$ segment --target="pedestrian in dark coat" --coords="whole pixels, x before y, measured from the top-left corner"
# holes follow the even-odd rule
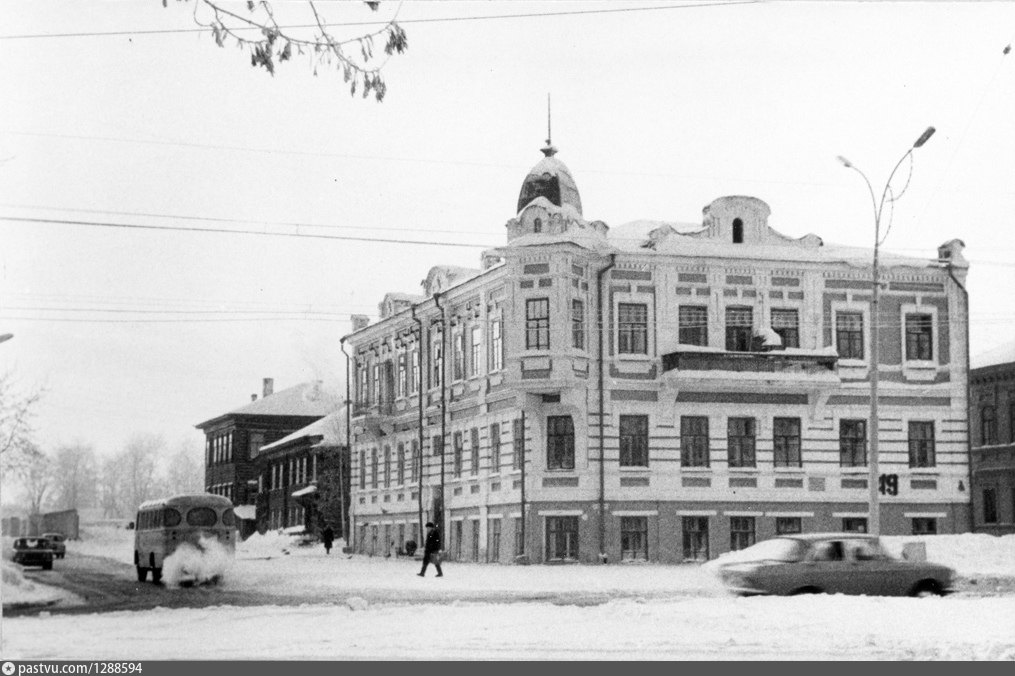
[[[418,575],[425,578],[425,572],[429,563],[433,563],[437,572],[437,577],[443,576],[440,561],[440,553],[442,545],[440,533],[432,522],[427,522],[425,526],[427,530],[424,547],[423,561],[422,568]]]
[[[322,530],[321,538],[325,548],[327,556],[329,555],[333,544],[334,538],[334,533],[330,525],[327,525],[323,531]]]

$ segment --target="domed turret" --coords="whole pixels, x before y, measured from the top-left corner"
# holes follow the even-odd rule
[[[582,214],[581,199],[575,182],[567,166],[555,157],[557,150],[547,139],[547,145],[540,151],[546,156],[531,169],[522,184],[516,211],[520,212],[535,199],[542,197],[558,207],[569,205],[574,208],[579,216]]]

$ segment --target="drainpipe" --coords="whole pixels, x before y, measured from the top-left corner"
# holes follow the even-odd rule
[[[975,518],[973,504],[972,459],[970,413],[972,402],[970,380],[971,376],[970,369],[971,363],[969,338],[970,338],[968,310],[969,306],[968,291],[954,275],[952,266],[950,262],[945,265],[949,275],[953,281],[962,293],[964,309],[966,315],[965,320],[966,378],[966,402],[967,424],[966,434],[967,450],[967,485],[970,497],[969,506],[969,532],[974,532],[975,524]]]
[[[445,466],[445,450],[448,444],[446,429],[447,416],[446,411],[446,382],[448,355],[447,351],[448,339],[446,308],[440,304],[441,292],[436,292],[433,296],[435,304],[441,312],[441,324],[442,328],[441,337],[441,370],[440,374],[441,396],[441,438],[442,442],[440,464],[440,500],[441,512],[439,520],[440,533],[443,545],[447,536],[446,523]]]
[[[520,494],[521,522],[521,532],[522,550],[521,555],[524,556],[527,550],[526,539],[526,498],[525,494],[526,478],[525,472],[526,460],[526,446],[525,442],[526,430],[526,416],[524,406],[521,412],[521,456],[520,460],[521,472],[521,490]]]
[[[606,563],[605,542],[605,431],[604,371],[604,334],[605,330],[603,281],[606,273],[615,266],[616,254],[610,254],[609,263],[597,272],[598,316],[598,362],[599,446],[599,494],[598,498],[599,506],[599,556],[602,563]]]
[[[351,444],[351,384],[352,372],[351,365],[352,361],[350,356],[345,349],[345,343],[346,337],[341,337],[340,342],[340,347],[346,358],[346,399],[345,403],[346,423],[346,451],[349,455],[351,468],[352,449]],[[338,461],[340,485],[342,489],[342,495],[340,501],[340,520],[343,534],[348,546],[353,547],[351,524],[347,524],[347,516],[345,510],[346,491],[344,486],[343,459],[340,453]],[[351,476],[350,478],[350,489],[351,487]],[[361,473],[364,468],[360,468]]]
[[[423,382],[423,356],[422,351],[423,321],[416,315],[417,305],[412,305],[411,310],[413,319],[417,325],[417,332],[416,341],[419,355],[417,373],[418,423],[418,462],[417,471],[418,485],[417,489],[418,505],[418,532],[420,540],[424,532],[423,521],[423,499],[422,495],[423,479],[423,456],[424,426],[423,428],[424,412],[423,399],[424,395]]]

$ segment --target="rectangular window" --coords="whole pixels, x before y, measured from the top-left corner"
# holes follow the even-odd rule
[[[499,423],[494,423],[490,425],[489,432],[491,455],[491,472],[499,474],[501,462],[501,451],[500,428]]]
[[[914,468],[927,468],[936,466],[934,425],[933,421],[910,421],[908,426],[909,430],[908,442],[909,448],[909,467]]]
[[[526,300],[526,349],[535,350],[548,350],[550,346],[549,319],[549,301],[546,297]]]
[[[937,519],[930,517],[914,517],[912,520],[912,535],[937,535]]]
[[[464,340],[464,335],[461,331],[453,334],[452,338],[453,352],[453,381],[458,381],[463,379],[465,375],[465,363]]]
[[[619,303],[618,308],[618,353],[623,354],[648,354],[647,342],[648,332],[648,308],[646,304],[630,303]]]
[[[391,486],[391,447],[386,445],[383,451],[384,473],[384,487],[387,488]]]
[[[500,558],[501,528],[501,519],[491,519],[488,519],[488,535],[487,560],[493,562],[499,562]]]
[[[431,331],[431,365],[430,388],[440,388],[443,375],[443,354],[444,350],[443,341],[443,335],[439,328]]]
[[[737,551],[752,546],[755,542],[755,517],[735,516],[737,517],[730,517],[730,547],[731,551]]]
[[[986,405],[981,408],[981,445],[991,445],[996,444],[998,440],[996,414],[995,407],[991,405]]]
[[[862,312],[843,312],[836,314],[836,345],[839,358],[864,360],[863,316]]]
[[[802,521],[801,517],[776,517],[776,535],[781,535],[798,534],[802,533]]]
[[[998,519],[997,512],[997,497],[995,488],[984,488],[982,492],[983,518],[983,522],[987,524],[997,523]]]
[[[728,307],[725,312],[726,322],[726,351],[750,351],[752,346],[753,332],[753,312],[751,307]]]
[[[478,326],[472,327],[470,335],[471,339],[471,347],[468,367],[469,377],[474,377],[480,374],[482,369],[481,358],[482,360],[482,329]]]
[[[512,421],[513,443],[513,458],[512,467],[515,471],[521,469],[525,450],[524,446],[525,442],[523,421],[519,418]]]
[[[571,416],[547,416],[547,469],[574,469],[574,428]]]
[[[420,354],[418,348],[411,351],[410,366],[408,389],[410,394],[415,394],[418,390],[420,369],[419,368],[420,365],[419,360]]]
[[[443,455],[443,439],[441,435],[435,435],[432,440],[432,456],[437,457]]]
[[[370,399],[369,394],[368,369],[365,364],[359,367],[359,385],[357,393],[358,397],[358,402],[363,405],[369,405]]]
[[[419,444],[418,440],[413,440],[411,446],[411,459],[410,480],[413,484],[419,481],[419,474],[420,452]]]
[[[756,467],[755,450],[755,420],[751,418],[728,418],[728,463],[730,467]]]
[[[374,364],[372,368],[373,377],[372,394],[371,400],[375,403],[381,403],[381,369],[380,364]]]
[[[842,519],[842,531],[846,532],[867,533],[867,518],[861,517],[847,517]]]
[[[709,443],[708,418],[704,416],[681,416],[681,466],[686,467],[709,467]]]
[[[708,346],[707,306],[685,306],[681,305],[678,312],[679,330],[679,343],[689,345]]]
[[[687,561],[706,562],[709,558],[709,533],[707,517],[685,516],[682,519],[683,559]]]
[[[478,428],[472,428],[470,435],[471,446],[470,461],[470,473],[473,475],[477,475],[479,471],[480,457],[480,437]]]
[[[379,469],[378,458],[378,452],[375,447],[371,452],[371,482],[372,488],[378,488],[379,483],[378,480]]]
[[[800,348],[799,333],[799,324],[798,311],[794,309],[773,309],[771,312],[771,319],[772,329],[782,338],[782,348]]]
[[[396,468],[396,477],[397,475],[396,484],[399,485],[404,485],[405,481],[405,447],[404,443],[400,442],[397,445]]]
[[[462,555],[463,527],[463,521],[459,520],[454,522],[454,535],[452,547],[453,547],[452,551],[454,552],[455,560],[462,561]]]
[[[397,360],[397,397],[401,398],[405,396],[407,392],[407,356],[404,352],[399,354]]]
[[[579,555],[578,540],[579,516],[562,516],[560,517],[546,517],[546,557],[548,561],[561,560],[577,560]]]
[[[490,365],[489,370],[492,372],[500,371],[503,367],[503,349],[502,320],[500,316],[496,316],[491,322],[490,329],[490,357],[489,361]]]
[[[572,335],[573,347],[579,349],[585,349],[585,320],[584,305],[583,301],[576,299],[572,301]]]
[[[906,338],[906,360],[931,360],[933,352],[933,319],[931,314],[907,314],[905,316]]]
[[[620,528],[621,532],[621,560],[626,561],[648,561],[648,517],[625,516],[621,518]]]
[[[517,516],[514,520],[514,529],[515,557],[524,554],[524,542],[522,522],[522,518]]]
[[[471,522],[471,561],[477,562],[479,561],[480,527],[480,521],[474,518]]]
[[[648,453],[648,415],[621,415],[619,421],[620,467],[647,467],[649,462]]]
[[[774,467],[801,467],[801,422],[799,418],[775,418],[773,422]]]
[[[840,467],[857,467],[866,466],[866,451],[867,441],[865,420],[840,420]]]
[[[463,457],[463,436],[462,432],[455,432],[453,436],[453,475],[456,477],[460,477],[462,473]]]

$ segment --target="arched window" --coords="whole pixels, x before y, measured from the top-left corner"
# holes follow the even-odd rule
[[[538,217],[534,219],[533,227],[534,233],[542,233],[542,219]]]
[[[733,230],[732,235],[733,239],[733,243],[743,243],[743,223],[740,218],[736,218],[733,222]]]
[[[988,405],[981,408],[981,445],[989,445],[997,443],[996,426],[996,415],[994,406]]]

